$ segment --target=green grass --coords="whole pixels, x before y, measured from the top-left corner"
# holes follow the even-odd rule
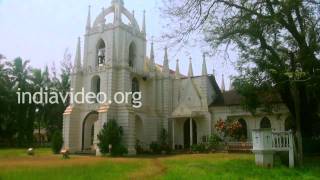
[[[152,156],[123,158],[72,156],[67,160],[63,160],[60,155],[52,155],[50,149],[42,149],[36,150],[36,155],[31,157],[26,155],[26,151],[17,149],[8,149],[4,150],[0,150],[0,180],[13,179],[29,179],[31,180],[44,179],[48,180],[53,179],[117,179],[298,179],[320,179],[320,157],[316,157],[307,159],[303,168],[290,169],[277,162],[274,168],[268,169],[255,166],[254,161],[254,156],[250,154],[227,154],[223,153],[209,154],[178,155],[154,157]]]
[[[94,165],[86,165],[78,166],[47,168],[24,168],[12,171],[13,170],[7,170],[0,173],[0,179],[24,179],[29,180],[42,179],[51,180],[49,179],[60,180],[76,179],[78,180],[99,179],[103,178],[114,179],[125,178],[127,174],[134,171],[140,167],[133,163],[128,163],[119,165],[114,163],[108,162],[103,163],[98,163]]]
[[[27,149],[0,149],[0,159],[3,158],[12,158],[23,157],[27,157]],[[41,156],[53,154],[50,152],[52,152],[50,148],[40,148],[35,150],[35,156]]]
[[[196,157],[192,158],[189,157],[176,159],[169,159],[164,161],[168,169],[166,173],[162,178],[165,179],[269,179],[320,179],[320,164],[319,160],[314,162],[308,162],[304,168],[298,169],[290,169],[276,162],[276,166],[272,169],[268,169],[255,166],[254,161],[254,157],[249,155],[241,155],[219,154],[217,155],[213,155]],[[232,156],[238,156],[235,158]]]

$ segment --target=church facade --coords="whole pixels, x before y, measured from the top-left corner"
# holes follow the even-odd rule
[[[161,130],[166,129],[169,135],[169,141],[173,148],[180,147],[186,148],[193,144],[201,143],[216,131],[215,124],[220,120],[240,120],[243,127],[245,126],[248,142],[251,138],[251,130],[263,127],[269,127],[276,130],[284,130],[286,120],[289,114],[285,106],[280,102],[275,102],[276,111],[267,114],[259,110],[255,116],[244,110],[240,104],[241,97],[234,91],[225,91],[223,86],[219,87],[214,76],[207,73],[205,57],[194,62],[202,62],[202,74],[194,77],[191,59],[187,76],[180,74],[178,61],[174,72],[169,67],[169,61],[166,47],[164,51],[163,65],[155,64],[154,50],[152,41],[150,54],[148,58],[146,50],[147,44],[146,35],[145,14],[140,27],[133,14],[125,8],[122,0],[113,0],[111,6],[100,13],[92,24],[89,8],[83,52],[82,51],[79,37],[73,72],[71,76],[71,87],[74,92],[80,92],[83,87],[86,92],[92,92],[96,93],[103,92],[107,94],[109,100],[116,92],[142,92],[142,107],[134,108],[131,102],[119,104],[113,103],[72,104],[65,110],[63,124],[63,131],[64,147],[72,152],[89,151],[94,151],[99,154],[97,135],[108,120],[113,119],[122,127],[124,132],[123,141],[131,155],[136,153],[135,147],[137,140],[147,149],[152,141],[157,141]],[[110,24],[105,21],[109,18],[113,19]]]

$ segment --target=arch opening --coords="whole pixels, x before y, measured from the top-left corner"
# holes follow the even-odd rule
[[[240,140],[247,140],[248,136],[247,125],[246,121],[242,118],[238,120],[239,124],[240,122],[241,128],[239,131]]]
[[[132,23],[130,19],[129,20],[128,16],[122,13],[121,16],[122,22],[127,25],[131,25]]]
[[[94,112],[89,113],[84,120],[82,126],[82,151],[94,151],[96,148],[94,143],[96,136],[97,133],[95,128],[95,124],[98,120],[98,113],[94,111]]]
[[[105,42],[101,39],[98,41],[97,48],[97,55],[96,60],[97,58],[96,65],[99,66],[103,66],[104,63],[105,65],[106,53],[106,46]]]
[[[197,125],[195,121],[193,119],[192,122],[192,142],[190,145],[190,121],[191,119],[190,118],[188,119],[184,122],[184,147],[185,149],[190,148],[193,144],[197,144]]]
[[[263,129],[267,129],[271,128],[271,123],[269,119],[270,118],[265,117],[261,120],[260,124],[260,128]]]

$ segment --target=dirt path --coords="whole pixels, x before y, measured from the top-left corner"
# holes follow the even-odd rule
[[[133,173],[129,176],[129,179],[147,179],[156,178],[162,175],[167,171],[167,167],[163,164],[159,158],[151,158],[147,160],[149,161],[148,162],[145,167],[144,167]]]

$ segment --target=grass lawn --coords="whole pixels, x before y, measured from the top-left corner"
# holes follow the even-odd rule
[[[254,163],[254,156],[249,154],[226,154],[222,153],[210,154],[176,155],[169,156],[149,157],[114,158],[104,157],[70,156],[72,159],[64,160],[58,155],[52,155],[49,149],[42,149],[36,150],[36,155],[32,157],[26,155],[26,151],[17,149],[8,149],[6,150],[0,150],[0,180],[11,179],[44,179],[48,180],[53,179],[120,179],[300,179],[320,179],[320,157],[307,159],[304,168],[296,169],[292,169],[276,164],[276,168],[270,169],[256,167]]]

